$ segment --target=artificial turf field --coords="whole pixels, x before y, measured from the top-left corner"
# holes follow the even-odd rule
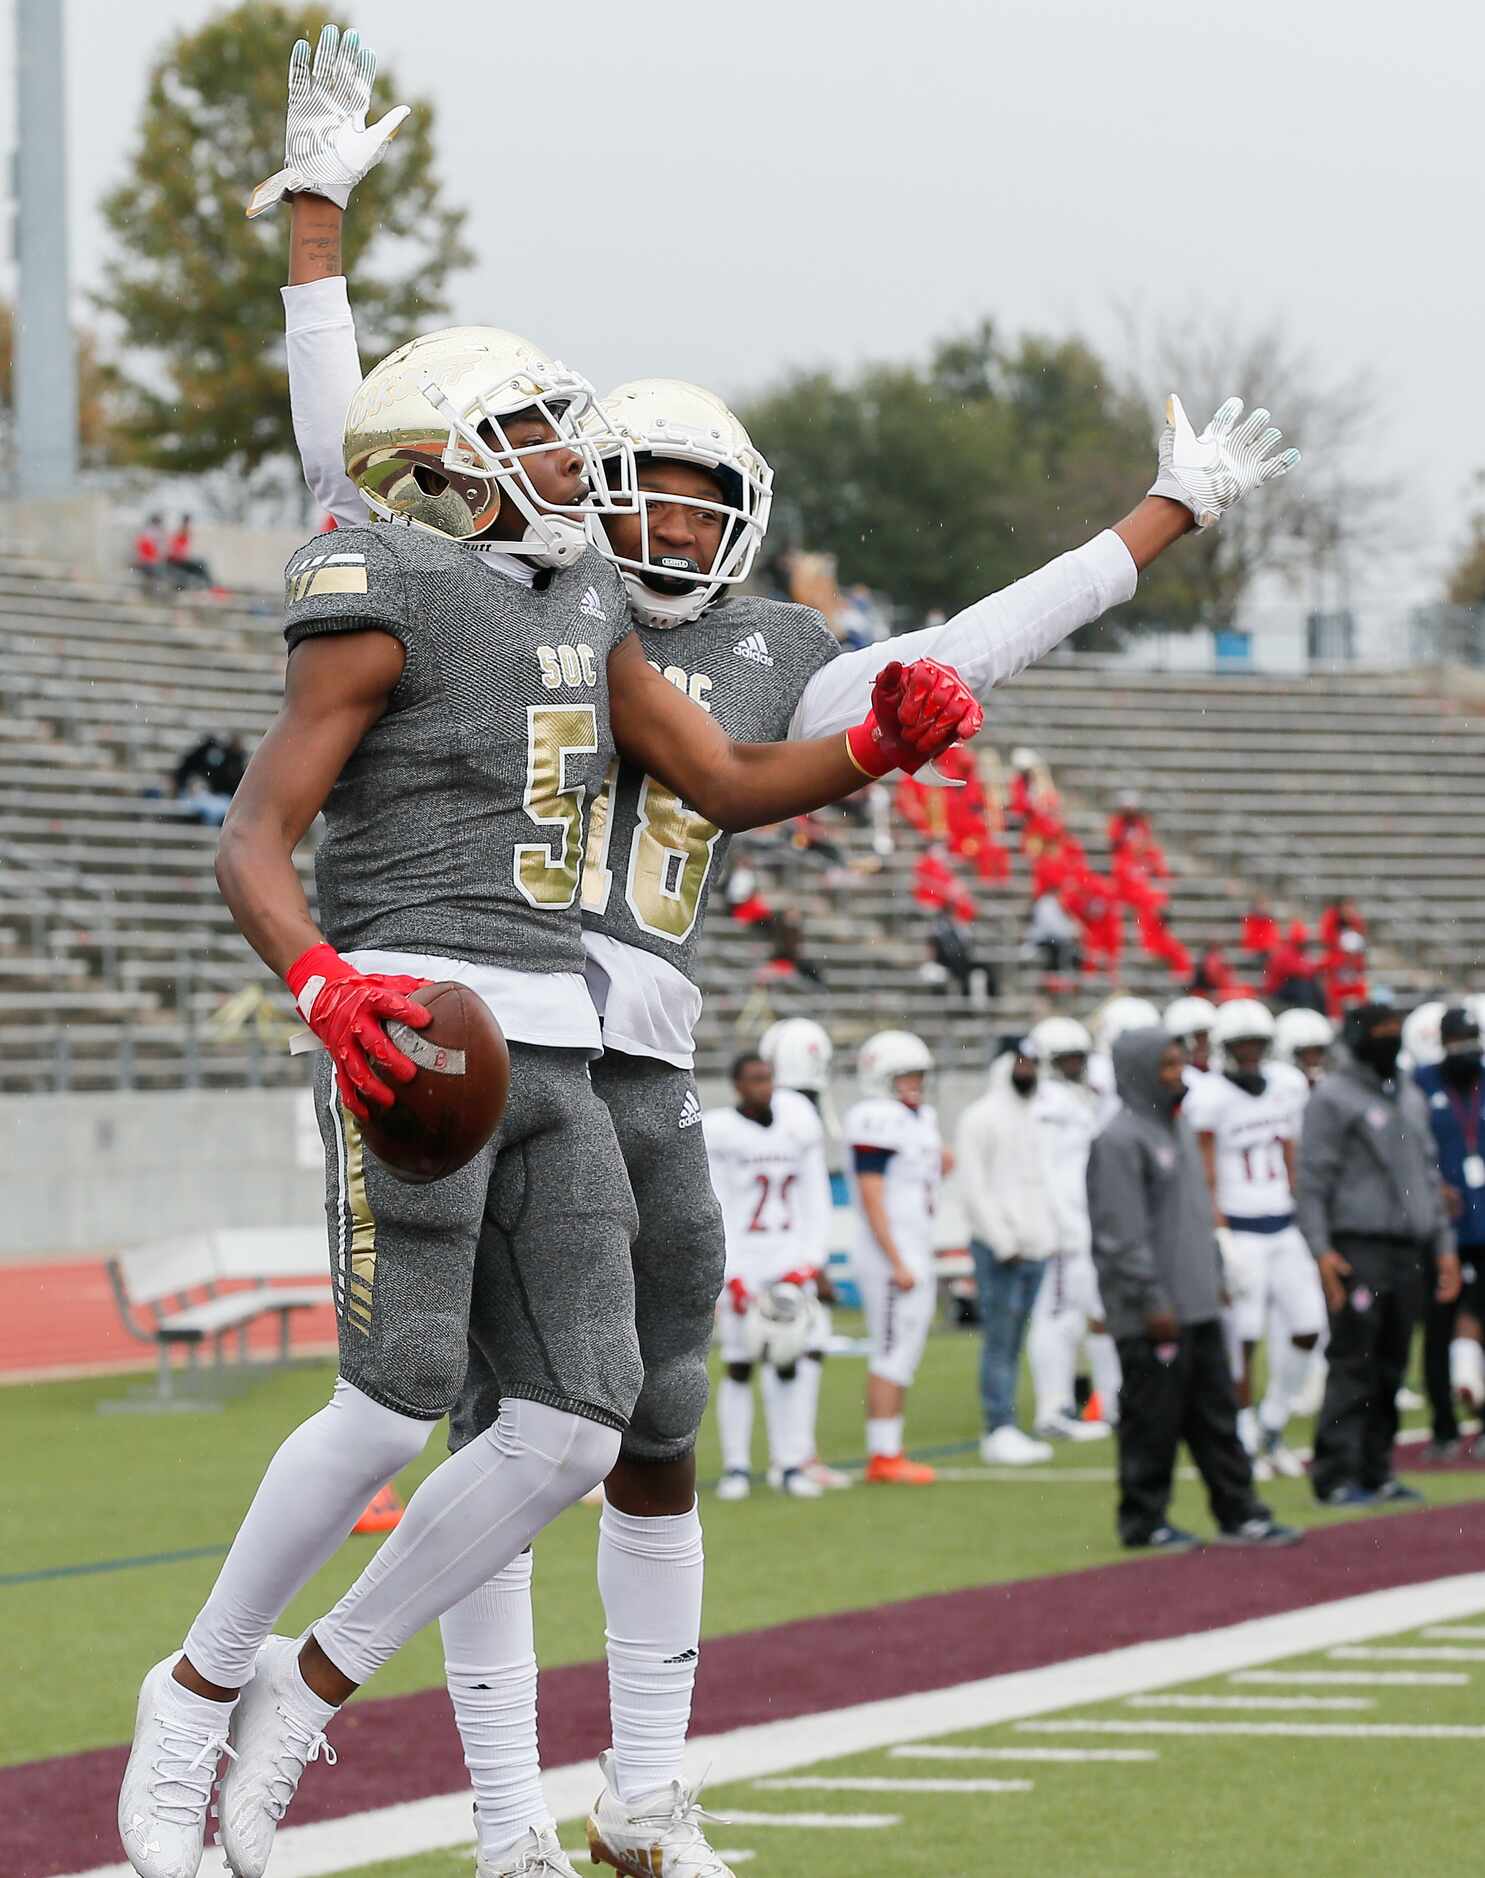
[[[889,1781],[943,1777],[1034,1782],[1029,1792],[803,1792],[718,1783],[708,1802],[720,1813],[870,1814],[902,1822],[891,1827],[718,1827],[713,1841],[754,1854],[749,1870],[788,1872],[976,1872],[1010,1854],[1053,1878],[1097,1864],[1103,1872],[1270,1871],[1271,1849],[1249,1862],[1242,1841],[1305,1843],[1307,1871],[1428,1871],[1461,1847],[1469,1816],[1419,1805],[1458,1754],[1479,1755],[1479,1741],[1180,1735],[1132,1743],[1160,1759],[939,1766],[878,1751],[814,1773]],[[326,1397],[330,1366],[280,1373],[211,1416],[99,1416],[97,1401],[121,1394],[118,1380],[22,1386],[7,1391],[6,1548],[0,1580],[0,1646],[12,1673],[0,1716],[0,1769],[126,1742],[141,1672],[175,1645],[207,1589],[264,1464],[285,1432]],[[708,1558],[706,1633],[712,1639],[834,1613],[863,1611],[863,1640],[892,1630],[876,1607],[933,1594],[1108,1565],[1124,1558],[1113,1538],[1109,1447],[1079,1446],[1032,1475],[990,1475],[975,1459],[977,1341],[949,1331],[936,1338],[913,1399],[909,1430],[915,1452],[937,1454],[950,1477],[929,1491],[855,1489],[813,1504],[785,1501],[763,1489],[738,1507],[704,1499]],[[537,1637],[544,1667],[600,1659],[603,1627],[593,1583],[594,1513],[581,1507],[566,1515],[537,1545]],[[1339,1691],[1377,1699],[1376,1718],[1485,1724],[1472,1681]],[[842,1357],[826,1369],[821,1450],[841,1462],[860,1458],[860,1361]],[[303,1626],[330,1604],[376,1543],[358,1538],[306,1589],[280,1628]],[[413,1643],[367,1693],[378,1698],[437,1686],[441,1676],[436,1633]],[[1277,1482],[1265,1493],[1280,1514],[1315,1528],[1357,1518],[1319,1512],[1302,1483]],[[432,1854],[376,1868],[381,1878],[469,1878],[470,1858]],[[1485,1467],[1425,1477],[1430,1504],[1485,1499]],[[1316,1833],[1317,1788],[1340,1778],[1349,1797],[1343,1815],[1360,1837]],[[1183,1523],[1210,1530],[1199,1487],[1183,1481],[1173,1511]],[[1406,1516],[1372,1515],[1377,1546],[1407,1548]],[[952,1741],[1022,1747],[1034,1737],[1004,1726]],[[112,1845],[49,1871],[88,1870],[118,1856]],[[1469,1572],[1482,1560],[1464,1546],[1444,1571]],[[1111,1742],[1057,1735],[1036,1745],[1109,1746]],[[707,1480],[718,1464],[709,1429],[700,1461]],[[0,1878],[30,1878],[1,1859]],[[444,1791],[457,1789],[461,1771],[451,1763]],[[1465,1660],[1445,1672],[1475,1676]],[[442,1453],[436,1434],[423,1465]]]

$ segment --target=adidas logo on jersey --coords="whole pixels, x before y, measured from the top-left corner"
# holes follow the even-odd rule
[[[585,592],[580,601],[580,608],[588,616],[599,621],[606,622],[606,616],[597,591],[591,585]]]
[[[748,635],[733,648],[734,656],[764,667],[772,667],[774,662],[761,632],[754,632]]]
[[[703,1118],[702,1108],[694,1090],[688,1090],[684,1099],[679,1120],[679,1128],[686,1129],[701,1122]]]

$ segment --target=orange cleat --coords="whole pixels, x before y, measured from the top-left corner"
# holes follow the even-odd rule
[[[1100,1394],[1096,1390],[1091,1392],[1082,1412],[1081,1420],[1090,1423],[1104,1421],[1103,1408]]]
[[[389,1484],[378,1491],[354,1526],[353,1531],[360,1534],[378,1534],[390,1531],[398,1525],[403,1515],[404,1507],[395,1489]]]
[[[936,1482],[936,1471],[930,1466],[915,1462],[901,1453],[890,1456],[877,1454],[869,1458],[864,1480],[869,1484],[927,1485]]]

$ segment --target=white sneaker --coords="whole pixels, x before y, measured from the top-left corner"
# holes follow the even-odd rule
[[[804,1464],[802,1472],[810,1479],[827,1491],[847,1490],[855,1484],[854,1476],[833,1468],[816,1457]]]
[[[824,1497],[825,1489],[800,1468],[789,1468],[779,1474],[777,1490],[789,1497],[812,1500]]]
[[[748,1472],[741,1470],[729,1470],[723,1473],[717,1484],[716,1495],[719,1500],[731,1502],[742,1501],[749,1497],[751,1492],[751,1478]]]
[[[979,1449],[981,1461],[988,1465],[1027,1466],[1051,1462],[1054,1450],[1049,1443],[1032,1439],[1013,1425],[1007,1424],[982,1437]]]
[[[1409,1386],[1405,1385],[1396,1392],[1395,1405],[1400,1413],[1414,1412],[1424,1409],[1427,1405],[1426,1398]]]
[[[475,1878],[579,1878],[576,1870],[563,1851],[555,1831],[532,1828],[496,1862],[481,1853],[476,1857]]]
[[[1281,1432],[1264,1429],[1260,1457],[1271,1469],[1268,1479],[1276,1475],[1289,1479],[1298,1480],[1306,1478],[1306,1470],[1303,1462],[1298,1455],[1284,1444]]]
[[[241,1695],[232,1721],[231,1740],[235,1756],[218,1790],[219,1840],[232,1878],[262,1878],[271,1853],[278,1825],[292,1800],[306,1767],[320,1757],[333,1766],[339,1758],[320,1729],[297,1711],[291,1695],[300,1643],[296,1640],[270,1636],[258,1654],[254,1676]]]
[[[181,1719],[173,1711],[169,1687],[179,1650],[150,1669],[140,1688],[132,1747],[119,1793],[118,1824],[124,1849],[139,1878],[195,1878],[201,1862],[211,1793],[222,1754],[232,1754],[228,1744],[229,1705],[223,1704],[222,1724],[219,1730]]]
[[[1043,1441],[1091,1442],[1107,1439],[1112,1431],[1110,1425],[1104,1421],[1086,1422],[1064,1414],[1043,1418],[1035,1425],[1034,1434]]]
[[[635,1878],[737,1878],[735,1873],[708,1844],[699,1822],[708,1817],[698,1803],[699,1788],[689,1790],[679,1780],[630,1804],[620,1800],[613,1783],[613,1750],[608,1750],[599,1758],[605,1784],[585,1824],[592,1860]]]

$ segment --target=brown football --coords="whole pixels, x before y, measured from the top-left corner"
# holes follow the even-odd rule
[[[483,1000],[466,985],[444,980],[413,992],[412,999],[434,1013],[431,1024],[419,1031],[393,1020],[386,1025],[391,1042],[418,1066],[412,1082],[395,1085],[395,1103],[361,1126],[365,1140],[379,1160],[406,1182],[423,1185],[443,1178],[469,1163],[494,1136],[505,1111],[510,1075],[509,1053],[501,1028]]]

